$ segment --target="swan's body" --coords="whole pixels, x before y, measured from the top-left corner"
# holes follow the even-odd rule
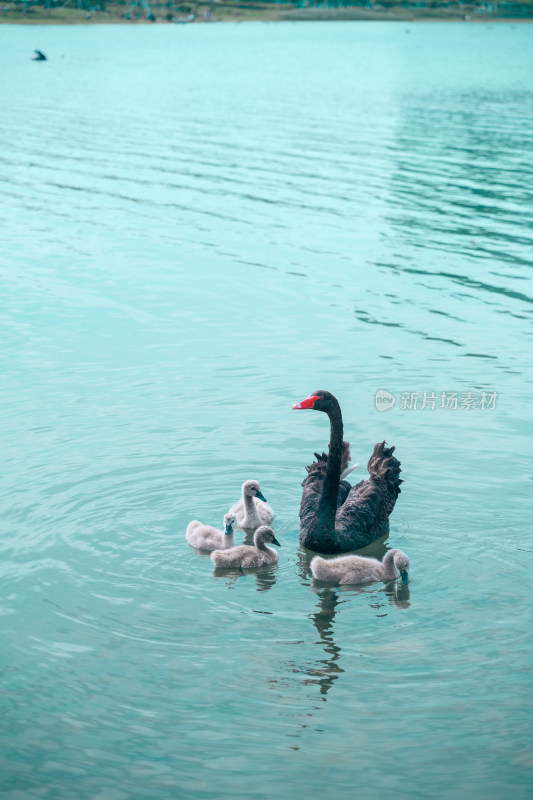
[[[216,567],[232,568],[230,567],[245,569],[278,562],[278,553],[274,550],[266,545],[267,542],[281,546],[275,537],[273,530],[267,526],[261,526],[255,531],[254,538],[254,546],[244,545],[232,548],[231,550],[217,550],[211,553],[211,559]]]
[[[224,517],[224,531],[219,530],[209,525],[205,525],[195,519],[188,525],[186,533],[186,539],[189,544],[200,549],[209,550],[226,550],[234,547],[234,529],[236,525],[236,515],[229,511]]]
[[[327,559],[317,556],[312,559],[310,567],[314,577],[323,581],[329,581],[339,584],[357,584],[375,581],[387,581],[395,579],[401,575],[403,583],[408,582],[409,560],[405,553],[396,548],[387,552],[382,562],[377,559],[359,556],[344,556],[337,558]]]
[[[400,492],[400,463],[393,455],[395,447],[387,448],[384,442],[376,444],[367,466],[370,478],[352,487],[346,480],[341,480],[341,475],[347,475],[347,463],[351,460],[349,443],[343,441],[343,427],[341,410],[337,399],[327,391],[318,391],[300,403],[296,404],[292,408],[313,408],[327,413],[331,427],[329,454],[315,454],[317,460],[307,467],[308,474],[303,483],[303,491],[300,510],[300,541],[306,548],[323,553],[341,553],[362,548],[389,532],[388,518]]]
[[[274,516],[274,512],[267,503],[260,490],[259,482],[254,480],[249,480],[242,484],[242,499],[231,507],[230,511],[237,516],[237,524],[239,528],[244,529],[256,530],[262,525],[269,525],[273,522]]]

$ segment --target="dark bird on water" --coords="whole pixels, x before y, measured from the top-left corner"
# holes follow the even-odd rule
[[[343,424],[340,406],[336,398],[328,391],[318,390],[301,402],[293,405],[293,409],[312,409],[322,411],[329,416],[331,431],[328,455],[315,453],[316,461],[306,467],[308,474],[303,483],[303,491],[300,509],[300,543],[307,548],[316,552],[329,554],[346,552],[362,548],[388,533],[390,516],[400,491],[400,463],[393,455],[395,447],[387,447],[385,442],[376,444],[367,466],[370,477],[352,487],[341,475],[347,472],[347,465],[350,460],[350,443],[343,441]]]
[[[41,51],[39,50],[35,50],[35,56],[30,60],[41,61],[46,61],[47,59],[46,55]]]

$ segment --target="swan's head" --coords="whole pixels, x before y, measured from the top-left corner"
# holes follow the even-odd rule
[[[266,503],[266,499],[261,492],[259,482],[255,480],[247,480],[242,486],[242,490],[243,494],[258,498]]]
[[[224,524],[225,528],[224,533],[229,536],[232,534],[237,521],[236,515],[232,512],[229,512],[224,515]]]
[[[272,528],[268,526],[260,526],[256,531],[254,535],[254,542],[257,547],[259,543],[271,543],[276,545],[281,546],[279,542],[275,537],[274,532]]]
[[[301,409],[312,409],[327,412],[333,406],[335,399],[333,395],[327,391],[323,390],[318,390],[300,402],[293,405],[292,408],[296,410]]]
[[[394,563],[396,567],[400,573],[403,583],[408,583],[408,575],[410,562],[408,556],[400,550],[396,550],[394,556]]]

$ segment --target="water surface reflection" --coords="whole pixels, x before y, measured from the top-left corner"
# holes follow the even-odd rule
[[[357,598],[368,597],[370,607],[380,612],[391,605],[404,610],[410,606],[410,586],[393,581],[383,584],[372,583],[359,586],[350,586],[334,587],[311,577],[310,562],[316,554],[301,547],[299,551],[299,571],[303,586],[309,586],[316,595],[317,599],[316,609],[309,617],[313,623],[319,637],[316,641],[322,652],[315,663],[306,662],[300,665],[295,662],[290,662],[290,668],[305,675],[303,683],[307,685],[318,685],[321,697],[325,701],[331,688],[345,670],[341,665],[341,648],[334,636],[334,628],[335,618],[340,606]],[[386,543],[386,536],[357,552],[363,555],[381,560],[389,548]],[[387,613],[376,613],[377,618]]]
[[[262,592],[270,590],[276,584],[276,576],[277,564],[272,564],[260,567],[253,569],[241,570],[237,568],[230,569],[217,567],[213,570],[213,577],[217,579],[225,579],[227,583],[228,588],[233,588],[238,579],[255,578],[257,590]]]

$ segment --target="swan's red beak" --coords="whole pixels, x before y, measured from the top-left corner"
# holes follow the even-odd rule
[[[315,402],[320,398],[316,395],[311,395],[302,401],[293,405],[292,408],[293,410],[302,409],[313,409]]]

